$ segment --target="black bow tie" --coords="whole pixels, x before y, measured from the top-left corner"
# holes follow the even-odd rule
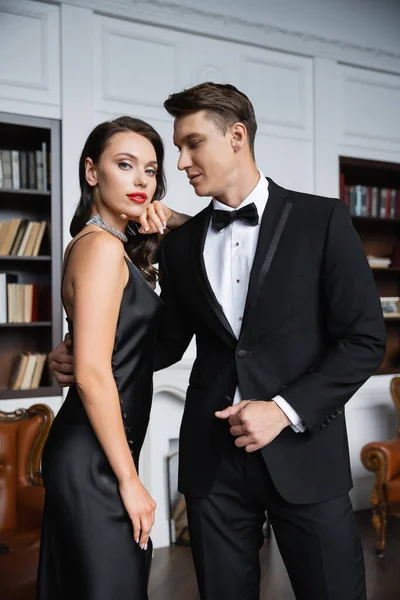
[[[259,218],[256,204],[252,203],[238,210],[229,211],[213,209],[212,219],[213,225],[218,232],[236,220],[241,220],[246,222],[253,227],[259,223]]]

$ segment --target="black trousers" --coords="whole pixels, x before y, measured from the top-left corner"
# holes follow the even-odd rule
[[[260,600],[260,572],[259,551],[264,541],[262,529],[267,509],[279,549],[287,569],[297,600],[366,600],[364,562],[362,549],[354,513],[348,494],[322,503],[307,505],[287,503],[279,494],[274,486],[260,452],[248,453],[231,444],[224,455],[218,474],[211,491],[207,497],[197,498],[186,496],[189,528],[193,556],[201,600]]]

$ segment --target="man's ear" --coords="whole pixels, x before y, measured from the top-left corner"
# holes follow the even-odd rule
[[[244,147],[247,142],[247,131],[245,125],[240,122],[236,122],[232,127],[231,132],[232,146],[234,151],[236,152],[240,150]]]
[[[88,156],[85,160],[85,176],[86,180],[90,186],[94,187],[97,183],[97,171],[92,159]]]

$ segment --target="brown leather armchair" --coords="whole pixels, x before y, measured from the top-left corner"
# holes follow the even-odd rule
[[[387,517],[391,515],[400,517],[400,437],[383,442],[372,442],[363,447],[361,454],[361,460],[367,469],[376,473],[376,477],[371,496],[371,502],[373,506],[373,517],[372,522],[377,534],[376,551],[379,556],[383,557],[386,541],[386,535]],[[393,401],[400,416],[400,377],[394,377],[391,382],[390,389]],[[400,428],[398,432],[400,436]]]
[[[44,490],[40,469],[40,465],[43,448],[53,417],[52,409],[42,404],[37,404],[26,410],[22,409],[9,413],[0,411],[0,596],[2,600],[34,600],[36,596],[36,580],[39,554],[40,532],[44,501]]]

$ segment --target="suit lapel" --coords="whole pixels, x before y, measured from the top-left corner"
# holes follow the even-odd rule
[[[271,179],[267,178],[269,183],[269,197],[261,220],[259,237],[255,256],[251,272],[243,319],[242,332],[248,319],[249,314],[257,302],[262,285],[267,275],[292,206],[290,199],[290,192],[275,184]]]
[[[201,287],[214,314],[224,329],[236,340],[237,339],[224,313],[224,312],[215,295],[210,284],[206,271],[204,259],[204,250],[205,242],[213,207],[212,202],[204,211],[204,218],[199,220],[199,224],[193,237],[192,252],[193,261],[196,275],[200,283]]]

